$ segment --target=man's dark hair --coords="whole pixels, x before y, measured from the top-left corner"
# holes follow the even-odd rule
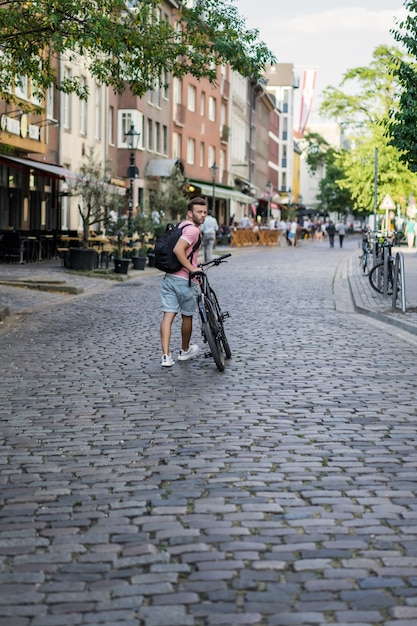
[[[207,200],[201,197],[194,197],[189,201],[187,209],[188,211],[192,211],[192,209],[194,205],[205,206],[207,205]]]

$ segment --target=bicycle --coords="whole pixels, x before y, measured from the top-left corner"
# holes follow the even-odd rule
[[[370,233],[368,233],[367,236],[362,239],[362,253],[359,257],[359,264],[362,270],[364,275],[368,275],[371,269],[372,265],[372,247],[370,237]]]
[[[222,372],[225,368],[225,359],[231,358],[232,353],[224,329],[224,320],[230,316],[228,312],[223,312],[220,306],[216,295],[208,280],[207,273],[210,268],[217,266],[224,262],[232,255],[229,253],[200,264],[195,272],[190,273],[189,282],[193,278],[197,279],[200,289],[197,298],[197,305],[200,318],[201,330],[204,342],[208,344],[210,351],[206,356],[212,356],[218,369]]]
[[[400,269],[395,267],[396,265],[395,259],[392,254],[393,240],[386,236],[378,241],[379,247],[378,261],[374,266],[369,273],[369,280],[373,289],[379,293],[386,295],[392,295],[394,290],[394,284],[396,284],[397,295],[401,287],[401,278],[398,274]],[[397,270],[397,277],[395,277],[395,271]]]

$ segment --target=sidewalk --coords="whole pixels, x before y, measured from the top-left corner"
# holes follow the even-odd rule
[[[406,298],[406,311],[402,314],[400,302],[397,302],[397,308],[392,310],[392,301],[390,296],[385,298],[371,287],[367,276],[363,275],[358,260],[360,253],[359,249],[353,253],[345,260],[346,266],[342,270],[347,277],[348,282],[354,308],[356,312],[364,314],[417,335],[417,250],[402,246],[393,250],[394,254],[399,251],[404,255],[405,278],[406,288],[405,292]]]

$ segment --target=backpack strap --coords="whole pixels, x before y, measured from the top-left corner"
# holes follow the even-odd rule
[[[197,251],[201,244],[201,236],[200,234],[198,240],[194,245],[190,253],[187,257],[187,258],[191,263],[191,260],[195,252]]]

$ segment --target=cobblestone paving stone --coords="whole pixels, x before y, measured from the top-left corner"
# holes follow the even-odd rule
[[[347,238],[347,250],[331,249],[323,241],[287,249],[255,249],[234,252],[231,262],[210,272],[221,302],[233,315],[225,324],[234,355],[222,374],[203,356],[162,371],[159,365],[159,274],[95,288],[81,296],[54,296],[53,301],[18,316],[0,328],[1,507],[0,512],[0,626],[317,626],[415,626],[417,619],[416,374],[415,345],[406,337],[384,331],[363,316],[336,309],[332,286],[337,267],[357,244]],[[179,324],[175,324],[174,345],[179,343]]]

